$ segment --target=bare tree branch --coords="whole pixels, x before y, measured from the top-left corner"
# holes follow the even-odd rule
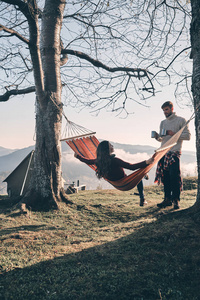
[[[4,102],[8,101],[11,96],[21,95],[28,94],[34,92],[35,92],[35,87],[30,87],[28,88],[19,90],[17,89],[10,90],[5,93],[6,94],[0,95],[0,102]]]
[[[191,14],[186,3],[178,1],[159,1],[145,0],[138,2],[116,0],[108,4],[103,1],[73,1],[67,2],[67,8],[63,17],[63,25],[60,37],[60,44],[61,54],[59,62],[64,97],[70,104],[77,107],[78,103],[82,106],[98,106],[99,102],[103,108],[103,98],[109,106],[112,100],[118,110],[117,104],[125,109],[125,105],[130,99],[142,104],[154,94],[159,85],[179,82],[180,78],[183,78],[183,73],[177,72],[175,66],[182,59],[185,59],[176,53],[183,53],[189,48],[188,29]],[[45,17],[44,2],[33,0],[24,1],[20,0],[2,0],[8,4],[9,9],[13,9],[13,21],[10,25],[8,14],[2,21],[2,26],[19,33],[22,37],[29,34],[29,48],[22,49],[19,43],[18,48],[14,48],[14,40],[9,35],[7,40],[11,46],[3,49],[0,59],[3,63],[1,67],[5,75],[5,79],[0,79],[1,91],[4,95],[3,86],[12,86],[12,81],[5,82],[12,74],[16,86],[22,90],[30,85],[34,85],[31,75],[32,69],[38,76],[34,80],[39,80],[40,92],[44,92],[42,69],[46,64],[41,68],[41,54],[49,49],[40,49],[42,44],[40,23],[37,18]],[[24,79],[16,78],[16,74],[22,74],[24,68]],[[15,53],[19,53],[15,57],[10,49],[15,49]],[[6,64],[7,57],[10,64]],[[14,60],[18,62],[14,67]],[[29,56],[29,49],[32,56]],[[13,33],[7,31],[10,35]],[[15,16],[14,9],[17,13]]]
[[[159,73],[164,72],[166,72],[169,68],[180,55],[184,52],[191,49],[191,45],[190,47],[185,48],[180,51],[170,62],[167,66],[162,68],[162,70],[160,70],[152,77],[156,77]]]
[[[148,75],[146,74],[153,75],[152,73],[145,69],[139,68],[120,67],[109,67],[98,60],[96,60],[92,58],[88,55],[82,52],[68,49],[63,49],[61,53],[64,54],[68,54],[76,56],[82,59],[86,60],[96,67],[99,68],[101,68],[107,71],[112,72],[125,72],[129,74],[131,76],[137,77],[138,78],[145,77]]]
[[[11,36],[15,36],[19,38],[19,39],[27,44],[29,44],[29,40],[24,37],[14,30],[12,29],[10,29],[0,24],[0,31],[2,30],[11,34]]]

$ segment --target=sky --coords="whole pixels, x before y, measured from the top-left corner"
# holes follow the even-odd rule
[[[156,96],[148,100],[147,107],[134,103],[131,109],[135,112],[126,118],[122,118],[122,116],[116,116],[114,113],[103,111],[97,116],[86,109],[81,110],[69,107],[65,107],[64,110],[65,114],[69,120],[90,130],[95,131],[98,139],[108,140],[113,142],[136,145],[149,145],[157,148],[161,145],[156,140],[151,138],[151,130],[159,131],[160,122],[165,118],[161,106],[164,102],[169,100],[174,103],[174,110],[176,114],[183,117],[187,120],[190,118],[193,112],[192,108],[188,107],[180,108],[177,104],[173,94],[173,89],[168,87]],[[19,149],[34,145],[35,143],[35,94],[30,94],[23,97],[15,97],[8,101],[0,104],[0,110],[1,114],[0,121],[0,146],[5,148],[14,149]],[[194,119],[189,123],[189,127],[191,134],[191,141],[184,141],[182,150],[196,151],[195,142],[195,134]],[[65,122],[63,122],[63,127],[65,126]]]

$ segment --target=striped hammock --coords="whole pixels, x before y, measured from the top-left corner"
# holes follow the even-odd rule
[[[72,132],[72,136],[67,138],[61,139],[61,141],[65,141],[74,152],[88,159],[92,159],[96,158],[96,150],[98,146],[99,142],[95,136],[95,132],[91,132],[83,127],[71,122],[67,125],[73,128],[69,129],[68,128],[68,132]],[[153,164],[149,165],[144,168],[139,169],[135,171],[121,179],[116,181],[112,181],[105,179],[107,181],[114,187],[119,190],[123,191],[127,191],[133,189],[151,169],[177,142],[186,125],[190,122],[188,121],[181,129],[166,142],[163,146],[156,150],[153,156],[154,160]],[[95,171],[97,167],[94,165],[87,165]]]

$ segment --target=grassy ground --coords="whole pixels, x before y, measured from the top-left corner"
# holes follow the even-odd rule
[[[62,204],[59,211],[41,213],[37,212],[31,212],[26,215],[22,215],[15,210],[14,214],[9,208],[12,203],[6,197],[0,197],[0,221],[1,257],[0,300],[31,300],[50,299],[54,300],[79,299],[95,300],[118,299],[148,300],[167,299],[191,300],[200,299],[199,293],[200,279],[200,225],[191,218],[186,209],[194,204],[197,190],[182,191],[181,209],[175,212],[172,208],[158,209],[156,203],[162,201],[163,196],[162,187],[145,187],[145,194],[149,204],[144,207],[139,206],[139,197],[133,194],[136,190],[128,192],[120,192],[116,190],[84,191],[71,195],[70,200],[74,201],[74,205],[68,205]]]

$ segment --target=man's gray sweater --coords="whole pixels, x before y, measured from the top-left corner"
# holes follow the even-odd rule
[[[162,136],[161,135],[162,129],[169,130],[171,130],[176,133],[186,124],[186,120],[183,118],[178,116],[174,113],[172,113],[169,117],[162,121],[161,122],[160,127],[160,131],[159,136],[157,140],[161,142],[161,146],[167,142],[171,137],[170,135]],[[180,137],[177,142],[178,143],[169,150],[171,151],[181,151],[182,145],[183,140],[190,140],[191,135],[187,125],[184,129]]]

